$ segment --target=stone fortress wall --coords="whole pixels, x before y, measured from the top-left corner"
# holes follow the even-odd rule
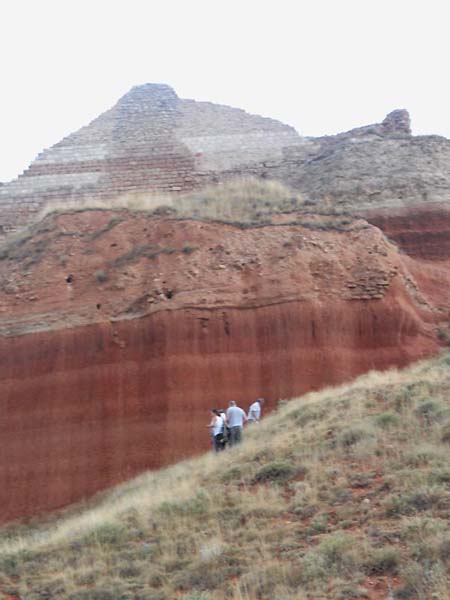
[[[42,153],[37,158],[21,176],[0,188],[1,232],[5,234],[22,226],[48,202],[115,198],[125,194],[146,193],[174,194],[191,190],[217,179],[221,172],[237,168],[243,169],[266,160],[281,160],[284,148],[300,143],[300,138],[294,129],[274,120],[248,114],[243,110],[192,100],[181,100],[168,85],[145,84],[134,88],[119,100],[116,105],[89,124]]]
[[[374,207],[399,207],[425,203],[450,203],[450,140],[437,136],[411,136],[409,114],[404,110],[393,111],[382,123],[361,127],[339,135],[316,138],[302,138],[293,128],[272,119],[248,114],[243,110],[206,102],[180,99],[169,85],[147,84],[133,88],[112,107],[89,124],[40,154],[24,173],[15,180],[0,186],[0,239],[27,224],[48,203],[105,200],[142,194],[161,196],[175,195],[232,177],[246,175],[280,180],[302,193],[306,201],[319,202],[325,198],[339,205],[364,210]]]

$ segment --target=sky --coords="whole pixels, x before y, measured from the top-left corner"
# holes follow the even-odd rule
[[[293,125],[301,135],[331,134],[382,120],[394,108],[407,108],[411,115],[414,134],[438,134],[450,137],[450,86],[448,81],[450,50],[448,7],[442,0],[163,0],[2,0],[0,7],[0,181],[8,181],[22,172],[38,153],[103,113],[134,85],[150,82],[170,84],[180,97],[231,105]]]

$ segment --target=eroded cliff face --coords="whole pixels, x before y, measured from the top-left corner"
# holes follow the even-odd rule
[[[435,352],[450,335],[450,141],[437,136],[412,136],[408,112],[395,110],[382,122],[333,136],[302,138],[290,126],[228,107],[180,99],[169,86],[148,84],[133,89],[90,124],[43,152],[21,177],[0,187],[0,440],[0,523],[62,507],[143,471],[173,462],[208,448],[208,410],[234,399],[246,407],[257,396],[267,397],[266,410],[275,408],[278,400],[329,384],[338,383],[368,370],[402,365]],[[65,214],[52,213],[15,237],[11,233],[31,224],[40,210],[54,202],[64,206]],[[243,183],[242,176],[255,178],[246,196],[228,199]],[[152,212],[112,211],[113,206],[132,207],[143,203]]]
[[[266,396],[268,410],[275,408],[278,398],[288,398],[323,385],[338,383],[364,371],[404,364],[435,351],[436,346],[412,308],[393,299],[376,301],[373,306],[365,301],[321,303],[294,301],[251,309],[239,308],[166,310],[138,319],[1,339],[1,418],[2,459],[0,465],[0,516],[2,521],[27,516],[64,506],[133,476],[149,468],[157,468],[207,449],[209,445],[207,429],[208,409],[234,399],[246,408],[255,397]]]
[[[341,220],[325,216],[279,215],[270,226],[241,228],[231,225],[162,218],[127,212],[88,211],[47,218],[30,237],[9,246],[2,258],[0,377],[2,459],[0,463],[0,518],[2,522],[65,506],[150,468],[157,468],[208,448],[207,411],[232,399],[246,407],[257,396],[267,397],[267,410],[275,408],[279,399],[345,380],[365,371],[404,364],[437,351],[436,324],[442,319],[423,268],[421,287],[409,268],[419,263],[399,253],[380,231],[363,220]]]

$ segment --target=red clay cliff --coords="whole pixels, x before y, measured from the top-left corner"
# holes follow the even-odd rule
[[[160,467],[209,448],[206,424],[209,409],[234,399],[245,408],[258,396],[265,396],[267,411],[276,407],[278,400],[346,380],[368,370],[400,366],[437,352],[449,333],[450,237],[450,141],[436,136],[412,137],[407,111],[394,111],[382,123],[323,138],[301,138],[291,127],[226,107],[180,99],[168,86],[145,86],[134,89],[102,116],[42,154],[20,178],[1,187],[0,308],[0,523],[66,506],[150,468]],[[276,207],[256,195],[250,202],[254,219],[207,219],[205,199],[183,201],[185,191],[203,189],[205,184],[221,184],[242,175],[289,184],[292,194]],[[156,211],[105,210],[108,204],[130,205],[148,193]],[[14,237],[44,207],[55,200],[68,205],[63,213],[52,213]],[[85,201],[102,204],[102,210],[79,210]]]
[[[378,229],[359,219],[333,229],[334,218],[319,216],[308,219],[308,226],[278,223],[261,227],[242,228],[225,224],[161,218],[130,212],[88,211],[48,217],[32,235],[18,246],[11,245],[2,262],[0,376],[2,458],[0,464],[0,513],[2,521],[29,516],[72,503],[147,469],[159,467],[208,448],[206,422],[208,409],[234,399],[245,407],[257,396],[266,396],[268,409],[275,408],[278,401],[324,385],[339,383],[367,370],[399,366],[437,351],[436,324],[442,317],[434,306],[433,285],[428,293],[425,263],[403,256]],[[425,284],[418,286],[413,273],[420,273]]]

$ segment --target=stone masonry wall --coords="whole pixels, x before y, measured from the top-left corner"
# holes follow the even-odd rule
[[[279,180],[302,193],[303,197],[313,203],[319,203],[326,199],[339,206],[363,211],[375,207],[398,207],[434,203],[450,203],[450,140],[437,136],[412,136],[409,115],[405,110],[392,111],[381,123],[358,128],[338,135],[318,138],[301,138],[294,129],[275,120],[249,114],[242,110],[216,104],[180,99],[168,85],[147,84],[133,88],[112,107],[89,124],[40,154],[24,173],[14,181],[0,186],[0,238],[28,223],[46,203],[80,202],[153,195],[164,198],[237,176],[248,175]]]
[[[237,167],[243,168],[266,159],[281,160],[284,147],[298,143],[300,138],[294,129],[271,119],[250,115],[243,110],[191,100],[181,100],[168,85],[145,84],[134,88],[119,100],[116,105],[89,124],[42,153],[19,178],[0,188],[0,236],[14,230],[29,222],[33,215],[48,202],[79,201],[114,198],[129,194],[144,193],[174,194],[190,190],[216,180],[222,171]]]

